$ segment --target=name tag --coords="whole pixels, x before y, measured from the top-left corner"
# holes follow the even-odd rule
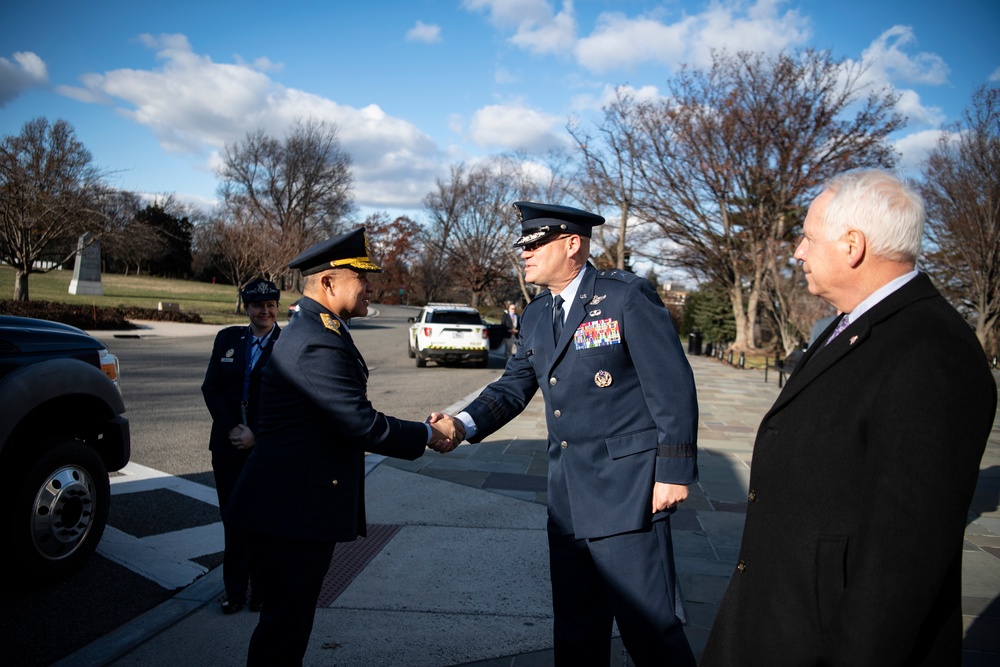
[[[228,357],[224,357],[219,360],[223,363],[233,363],[234,359]]]
[[[621,336],[618,321],[609,318],[608,319],[596,320],[582,323],[574,334],[575,349],[580,350],[621,343]]]

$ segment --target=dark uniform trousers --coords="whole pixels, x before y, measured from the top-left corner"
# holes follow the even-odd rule
[[[314,620],[316,607],[323,580],[330,566],[335,543],[292,540],[253,535],[253,547],[258,566],[258,579],[254,582],[261,587],[264,601],[259,622],[250,640],[247,661],[248,667],[285,667],[301,665],[306,651]],[[271,590],[279,590],[282,594],[272,595]]]
[[[224,535],[224,561],[223,572],[224,586],[228,596],[241,596],[246,590],[248,580],[256,589],[257,575],[256,562],[252,559],[249,536],[246,531],[233,525],[227,521],[223,521]],[[229,499],[246,461],[246,453],[234,449],[234,453],[226,453],[212,452],[212,466],[219,501],[220,511],[224,512],[229,503]],[[260,598],[260,590],[254,590],[251,595],[255,600]]]
[[[667,564],[674,562],[669,520],[661,520],[642,530],[603,538],[577,539],[572,535],[559,535],[550,522],[548,534],[555,625],[554,638],[556,667],[607,667],[610,656],[612,621],[616,618],[631,659],[637,667],[695,665],[695,659],[675,611],[676,592],[673,574]]]

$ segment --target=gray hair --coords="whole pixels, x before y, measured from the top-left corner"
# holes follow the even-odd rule
[[[875,255],[889,260],[915,262],[920,253],[925,219],[925,208],[922,198],[914,189],[889,172],[874,169],[847,172],[835,177],[826,184],[823,190],[833,193],[825,213],[825,232],[829,240],[838,239],[851,229],[857,229],[865,235],[868,248]]]

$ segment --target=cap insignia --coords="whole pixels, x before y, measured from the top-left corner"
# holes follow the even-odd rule
[[[326,329],[332,331],[338,335],[341,335],[340,328],[340,321],[334,317],[326,313],[321,313],[320,315],[322,323]]]

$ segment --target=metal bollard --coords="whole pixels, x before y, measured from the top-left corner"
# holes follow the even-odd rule
[[[745,353],[741,351],[739,358],[739,363],[738,365],[741,370],[745,369]]]

